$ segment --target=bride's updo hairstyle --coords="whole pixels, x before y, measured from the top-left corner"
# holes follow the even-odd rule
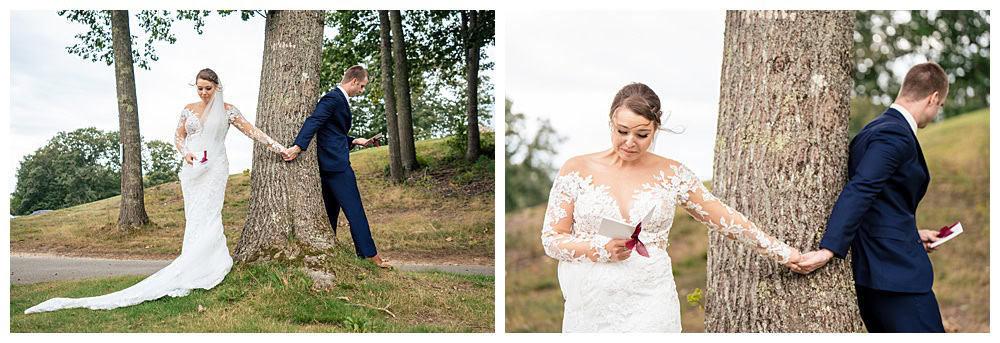
[[[643,83],[634,82],[627,85],[618,91],[612,103],[609,114],[609,120],[613,121],[616,111],[623,107],[649,120],[653,123],[655,130],[664,130],[673,133],[679,133],[679,131],[667,128],[662,126],[663,114],[661,107],[661,103],[659,98],[652,89]]]
[[[212,82],[217,86],[221,85],[220,84],[218,75],[212,70],[206,67],[197,73],[195,81],[201,79]]]
[[[660,106],[660,100],[653,90],[644,84],[640,83],[631,83],[618,91],[612,103],[609,115],[609,119],[613,120],[616,112],[619,108],[624,107],[639,115],[653,122],[655,128],[660,128],[662,112]]]

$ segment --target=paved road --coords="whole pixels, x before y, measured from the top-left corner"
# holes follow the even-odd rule
[[[172,260],[123,260],[61,257],[57,256],[11,256],[10,263],[10,279],[12,284],[27,284],[48,281],[132,275],[149,275],[169,264]],[[397,265],[393,264],[397,269],[407,271],[417,271],[436,270],[450,273],[484,275],[494,275],[494,270],[492,266],[435,265],[419,264]]]
[[[10,279],[12,284],[27,284],[48,281],[131,275],[149,275],[169,264],[172,260],[124,260],[81,258],[75,258],[48,256],[42,257],[19,257],[11,256],[10,263]]]

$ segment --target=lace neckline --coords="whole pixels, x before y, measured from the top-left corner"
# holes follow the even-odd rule
[[[185,107],[185,109],[189,114],[194,116],[199,124],[199,127],[204,127],[204,121],[201,113],[196,112],[193,110],[189,108]]]
[[[655,183],[667,180],[662,169],[655,172],[652,180],[637,185],[631,192],[629,197],[633,200],[628,208],[628,211],[623,211],[624,209],[621,204],[610,191],[612,187],[606,184],[596,184],[593,180],[593,174],[582,177],[579,172],[575,171],[563,176],[568,176],[572,175],[581,180],[581,185],[586,188],[594,191],[601,201],[613,207],[616,218],[623,221],[628,224],[635,224],[639,219],[635,219],[636,211],[640,206],[642,195],[645,192],[655,188]]]

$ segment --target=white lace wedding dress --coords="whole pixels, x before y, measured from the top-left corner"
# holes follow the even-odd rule
[[[763,255],[782,263],[786,263],[792,250],[786,244],[768,236],[742,215],[713,197],[691,171],[682,165],[672,163],[666,168],[650,176],[650,180],[631,192],[633,202],[624,219],[619,203],[613,198],[610,185],[594,185],[593,176],[581,176],[579,171],[565,171],[555,179],[549,198],[541,235],[543,247],[548,255],[559,260],[558,271],[559,282],[565,301],[562,332],[681,332],[680,308],[670,260],[666,247],[676,205],[681,205],[696,219],[713,230],[753,246]],[[610,261],[610,254],[604,247],[611,238],[596,234],[603,216],[635,224],[652,209],[651,219],[643,223],[639,239],[644,242],[649,253],[648,258],[633,252],[627,260],[617,262]]]
[[[132,305],[166,296],[178,297],[187,295],[192,289],[211,289],[222,281],[229,271],[233,263],[226,244],[221,215],[229,169],[224,140],[231,124],[252,139],[265,144],[272,150],[279,152],[284,148],[248,122],[236,108],[224,103],[221,89],[217,91],[204,110],[205,114],[199,119],[198,114],[186,108],[182,111],[175,138],[175,143],[182,154],[192,153],[198,158],[194,165],[184,164],[179,175],[184,201],[186,223],[181,254],[167,266],[129,288],[101,296],[82,298],[53,298],[26,310],[25,313],[43,312],[69,308],[110,309]],[[207,162],[200,162],[207,154]]]

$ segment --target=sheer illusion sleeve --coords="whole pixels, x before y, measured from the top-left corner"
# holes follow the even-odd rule
[[[558,176],[554,181],[549,197],[541,234],[542,245],[547,255],[560,261],[575,262],[588,261],[601,262],[609,262],[611,255],[604,246],[611,240],[606,237],[584,232],[573,232],[573,215],[576,198],[581,188],[581,179],[577,171],[568,174]]]
[[[182,156],[186,156],[189,152],[186,145],[186,140],[187,134],[185,126],[187,118],[188,110],[185,108],[181,113],[177,126],[175,133],[175,138],[174,140],[175,146],[181,154]]]
[[[715,198],[697,178],[693,172],[683,166],[671,166],[674,170],[673,183],[682,185],[678,195],[678,203],[697,220],[705,225],[710,229],[721,233],[728,238],[736,240],[752,246],[763,256],[773,259],[783,264],[788,262],[791,252],[791,248],[783,242],[768,235],[751,222],[742,214]]]
[[[282,145],[278,143],[246,120],[235,106],[228,105],[226,110],[229,122],[240,131],[250,138],[257,142],[264,144],[271,150],[278,153],[285,149]]]

